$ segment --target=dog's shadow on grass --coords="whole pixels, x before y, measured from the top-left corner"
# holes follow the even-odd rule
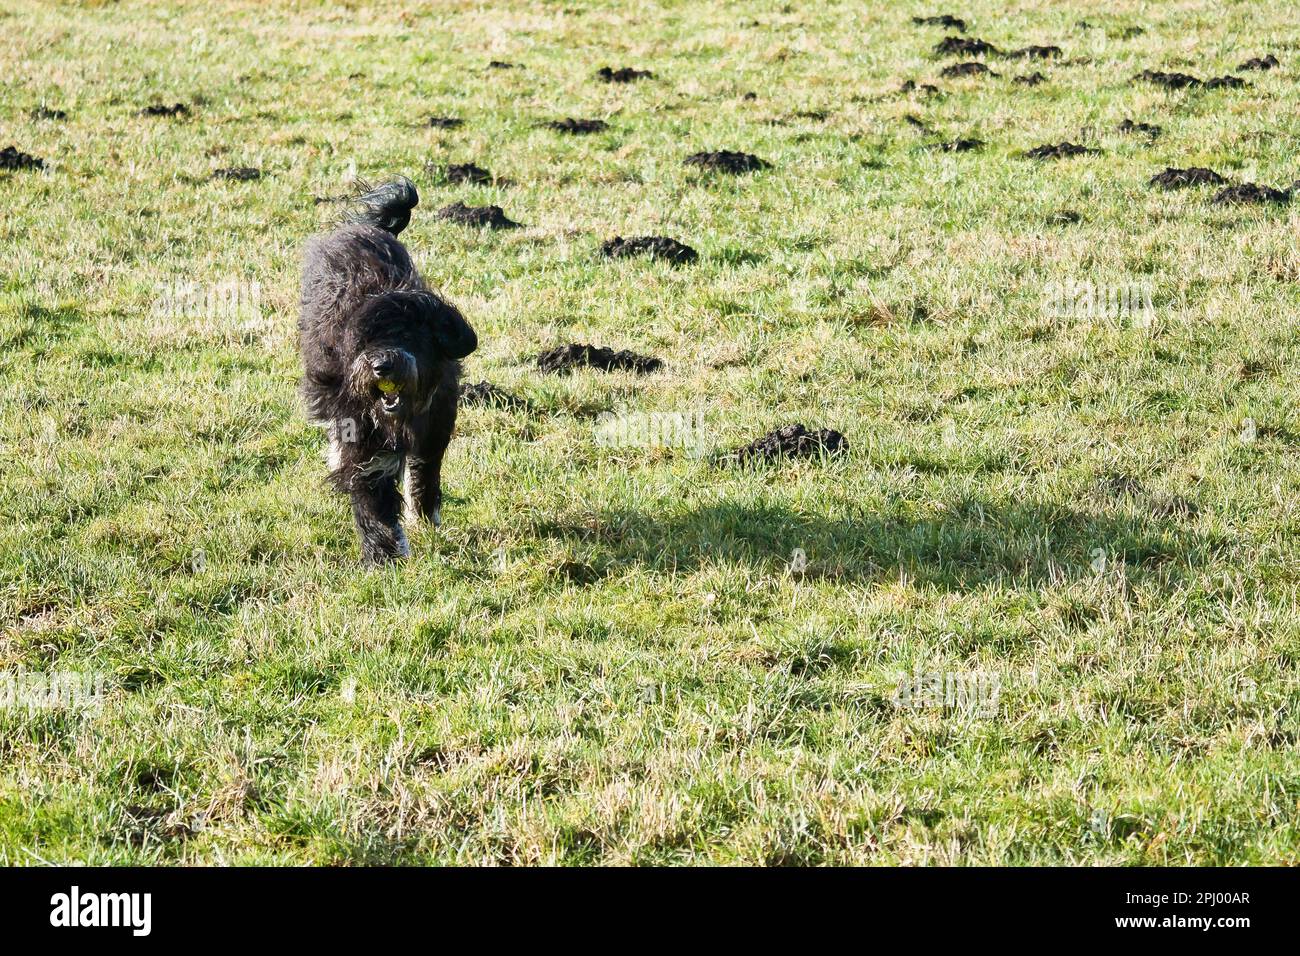
[[[540,536],[562,541],[584,559],[565,572],[572,581],[587,585],[633,564],[664,573],[690,573],[704,566],[742,565],[764,574],[792,574],[847,583],[908,577],[915,582],[964,591],[990,584],[1041,585],[1117,571],[1121,566],[1131,576],[1167,582],[1206,562],[1224,542],[1171,518],[1032,502],[998,503],[968,499],[930,504],[925,516],[881,515],[864,510],[830,517],[802,512],[781,505],[722,502],[668,517],[636,510],[613,510],[587,521],[542,523],[537,529]]]

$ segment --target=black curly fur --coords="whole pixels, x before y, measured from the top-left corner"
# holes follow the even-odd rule
[[[404,475],[408,519],[440,520],[440,468],[455,425],[461,359],[477,348],[476,334],[456,308],[429,289],[419,275],[404,245],[396,237],[419,199],[408,180],[382,186],[360,201],[360,208],[375,210],[368,222],[361,215],[308,243],[305,255],[299,328],[304,374],[302,389],[309,418],[329,429],[332,484],[350,495],[364,559],[373,562],[389,561],[407,554],[397,482]]]

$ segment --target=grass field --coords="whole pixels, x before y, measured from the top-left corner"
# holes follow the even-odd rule
[[[0,140],[47,163],[0,174],[0,671],[18,691],[0,711],[0,863],[1215,864],[1300,862],[1299,621],[1298,204],[1215,206],[1212,186],[1166,192],[1146,185],[1164,167],[1209,166],[1230,180],[1285,188],[1298,178],[1300,27],[1285,6],[1261,2],[862,4],[844,2],[297,4],[0,3]],[[529,400],[528,409],[465,408],[446,465],[444,527],[414,530],[410,561],[363,569],[346,499],[324,490],[323,433],[303,420],[295,332],[299,251],[340,207],[315,201],[402,172],[423,195],[405,239],[427,277],[463,309],[482,342],[466,371]],[[793,421],[846,434],[849,453],[740,469],[709,458]],[[1055,60],[979,57],[1001,76],[946,78],[934,46],[953,31],[910,21],[946,11],[998,48],[1059,44]],[[627,348],[665,360],[659,373],[539,373],[536,354],[566,341]],[[1131,79],[1144,68],[1216,77],[1269,52],[1282,62],[1241,88],[1171,90]],[[700,251],[691,266],[597,255],[611,236],[669,235]],[[688,416],[697,447],[603,440],[611,414],[631,438],[658,414]],[[34,706],[40,681],[71,672],[104,682],[97,706]],[[1142,292],[1130,310],[1048,308],[1061,284]],[[521,230],[471,230],[433,215],[452,201],[499,204]],[[741,149],[772,164],[749,175],[706,174],[681,163],[690,152]],[[446,185],[439,166],[474,161],[500,178],[491,185]],[[1040,162],[1019,153],[1066,139],[1100,152]],[[567,116],[606,120],[607,132],[566,136],[541,124]],[[655,77],[623,85],[598,81],[600,66],[648,68]],[[1156,140],[1115,130],[1126,117],[1164,127]],[[216,168],[258,167],[256,181],[211,180]],[[967,153],[928,148],[962,136],[986,143]],[[188,115],[139,116],[142,107],[179,102]]]

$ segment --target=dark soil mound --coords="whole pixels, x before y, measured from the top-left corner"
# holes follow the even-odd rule
[[[651,71],[641,70],[626,67],[615,70],[605,66],[596,73],[597,77],[605,82],[614,83],[628,83],[643,79],[651,79],[655,76]]]
[[[941,72],[941,76],[948,77],[960,77],[976,75],[987,75],[995,77],[999,75],[980,62],[976,61],[967,61],[946,67]]]
[[[713,152],[701,152],[690,155],[684,161],[685,165],[695,166],[708,170],[737,174],[755,171],[769,168],[770,164],[754,155],[738,151],[722,150]]]
[[[505,61],[493,60],[489,62],[488,67],[492,69],[514,69],[523,68],[518,64]]]
[[[1269,54],[1262,58],[1256,57],[1249,59],[1241,64],[1236,68],[1240,71],[1265,71],[1281,66],[1278,60],[1273,54]]]
[[[983,56],[999,53],[997,48],[991,44],[979,39],[953,36],[949,36],[934,47],[936,54],[943,55]]]
[[[520,224],[507,218],[500,206],[492,205],[472,207],[458,201],[439,210],[436,215],[438,218],[470,226],[498,229],[517,228]]]
[[[773,461],[783,458],[810,458],[822,453],[830,455],[848,452],[849,445],[844,435],[831,429],[809,431],[801,424],[793,424],[779,428],[748,444],[737,449],[725,458],[733,459],[742,464],[761,461]]]
[[[664,367],[661,360],[625,350],[616,351],[609,348],[578,344],[569,344],[552,349],[540,355],[537,360],[539,370],[563,375],[578,367],[589,367],[605,371],[627,370],[641,375],[656,371]]]
[[[966,33],[967,25],[965,21],[952,15],[944,14],[924,17],[912,16],[912,23],[920,25],[940,26]]]
[[[1157,125],[1137,122],[1127,118],[1119,124],[1117,130],[1123,133],[1130,133],[1146,135],[1152,139],[1159,137],[1163,132],[1163,128]]]
[[[927,133],[935,131],[930,126],[914,114],[909,113],[904,115],[903,119],[907,124]]]
[[[464,120],[456,117],[436,116],[431,116],[428,121],[427,125],[432,128],[447,129],[455,129],[463,126]]]
[[[1290,191],[1276,189],[1251,183],[1244,183],[1238,185],[1226,187],[1214,196],[1212,203],[1218,205],[1257,204],[1269,203],[1286,204],[1290,202],[1292,195]]]
[[[41,169],[45,168],[45,162],[41,159],[20,151],[12,145],[0,150],[0,170],[22,170]]]
[[[464,164],[449,164],[442,172],[445,182],[463,184],[487,184],[492,182],[493,178],[489,171],[472,163]]]
[[[1201,81],[1195,77],[1185,73],[1170,73],[1159,71],[1145,70],[1135,76],[1133,80],[1150,82],[1173,89],[1201,86]]]
[[[603,243],[601,247],[601,254],[610,258],[624,258],[644,255],[678,264],[684,264],[696,261],[698,257],[696,250],[671,238],[659,236],[646,236],[627,239],[616,237]]]
[[[1207,185],[1222,185],[1228,183],[1226,179],[1216,172],[1207,168],[1195,167],[1184,169],[1167,167],[1163,172],[1155,176],[1149,181],[1149,185],[1161,187],[1168,190]]]
[[[161,104],[154,104],[144,108],[139,111],[139,115],[144,116],[171,117],[189,115],[190,111],[187,105],[179,102],[171,105]]]
[[[1032,45],[1007,52],[1006,56],[1014,58],[1030,58],[1043,59],[1058,58],[1063,55],[1063,51],[1059,46],[1051,45]]]
[[[217,169],[212,174],[212,179],[221,180],[244,181],[252,181],[260,179],[263,174],[261,170],[253,167],[234,167]]]
[[[1235,76],[1227,75],[1213,78],[1205,82],[1204,87],[1207,89],[1215,89],[1226,88],[1235,89],[1244,88],[1248,86],[1245,80]]]
[[[944,142],[937,144],[935,148],[941,151],[950,152],[961,152],[977,150],[981,148],[985,145],[984,141],[974,138],[963,138],[952,141]]]
[[[1013,83],[1030,86],[1036,86],[1046,81],[1047,77],[1042,73],[1037,71],[1030,74],[1018,76],[1013,79]]]
[[[608,124],[601,120],[595,119],[584,119],[567,118],[557,121],[553,121],[546,124],[547,128],[570,134],[587,134],[602,131],[608,129]]]
[[[49,108],[42,106],[29,111],[30,118],[34,120],[48,120],[59,121],[66,120],[68,116],[67,112],[63,110]]]
[[[461,383],[459,393],[459,404],[464,407],[493,407],[511,410],[531,410],[531,403],[524,399],[485,381],[475,383]]]
[[[1082,221],[1082,215],[1078,212],[1074,210],[1060,210],[1050,215],[1047,220],[1049,224],[1059,226],[1076,224]]]
[[[1065,158],[1088,154],[1094,154],[1101,151],[1066,141],[1058,144],[1047,144],[1026,151],[1023,155],[1027,158],[1043,160]]]

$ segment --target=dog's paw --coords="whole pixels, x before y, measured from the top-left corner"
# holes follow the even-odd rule
[[[392,535],[377,536],[365,539],[362,543],[362,552],[363,560],[368,564],[382,565],[409,557],[410,551],[409,543],[402,529],[398,527]]]

